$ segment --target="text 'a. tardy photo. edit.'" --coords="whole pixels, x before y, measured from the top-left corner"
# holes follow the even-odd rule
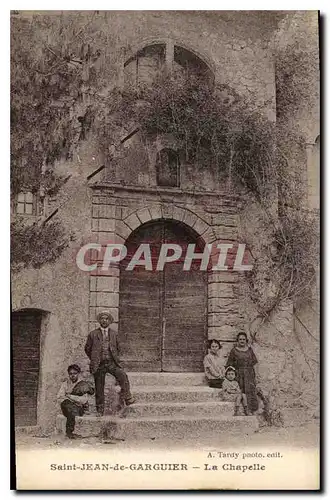
[[[320,484],[319,177],[320,148],[319,87],[319,11],[165,11],[12,11],[11,17],[11,329],[15,473],[12,487],[21,490],[320,490]]]

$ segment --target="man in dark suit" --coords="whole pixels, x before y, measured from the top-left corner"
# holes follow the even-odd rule
[[[102,312],[97,317],[100,327],[89,333],[85,346],[85,352],[90,360],[90,372],[93,374],[95,382],[95,392],[96,408],[99,415],[103,415],[104,411],[104,389],[106,372],[112,374],[116,379],[120,385],[123,397],[127,406],[136,402],[131,394],[129,381],[127,375],[120,365],[118,350],[117,333],[108,326],[113,322],[113,317],[107,312]]]

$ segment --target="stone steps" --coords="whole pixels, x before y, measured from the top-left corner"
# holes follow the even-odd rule
[[[206,380],[203,372],[197,373],[184,372],[180,373],[160,372],[128,372],[127,374],[131,385],[133,389],[137,386],[144,386],[142,385],[151,386],[157,385],[166,386],[206,386]]]
[[[135,398],[137,403],[152,403],[162,402],[171,403],[180,403],[207,402],[214,401],[221,402],[222,394],[222,390],[210,388],[207,386],[193,386],[189,387],[173,385],[175,386],[168,385],[164,386],[158,385],[146,386],[148,385],[136,386],[132,386],[132,393]],[[109,406],[109,402],[114,400],[114,396],[107,387],[105,393],[105,406]],[[90,409],[93,413],[95,410],[95,398],[90,396],[89,401]]]
[[[144,401],[148,402],[192,402],[221,401],[222,390],[210,388],[206,386],[195,387],[173,386],[167,385],[169,386],[144,386],[134,387],[132,391],[138,403]]]
[[[212,402],[206,401],[204,402],[155,402],[139,403],[126,407],[123,413],[124,417],[136,417],[138,418],[146,416],[155,417],[153,416],[166,417],[170,416],[174,417],[187,416],[204,417],[223,416],[221,415],[229,416],[233,416],[234,404],[229,402]]]
[[[190,416],[178,417],[169,416],[167,417],[155,417],[121,418],[108,416],[100,417],[89,415],[76,418],[76,423],[75,432],[85,437],[96,436],[106,432],[107,437],[129,440],[147,438],[153,439],[158,438],[162,438],[181,439],[186,437],[207,438],[212,438],[215,434],[222,433],[228,434],[232,433],[249,434],[255,432],[258,428],[258,422],[256,417],[233,416],[201,417]],[[56,422],[57,430],[61,433],[65,433],[65,424],[66,420],[64,416],[59,415]]]
[[[102,418],[96,415],[94,397],[90,397],[90,412],[82,417],[77,417],[75,432],[85,437],[100,435],[100,432],[107,435],[128,440],[147,438],[169,438],[173,439],[192,438],[212,438],[216,434],[224,432],[246,434],[258,430],[258,422],[257,417],[233,416],[234,404],[222,401],[222,390],[210,388],[206,385],[203,373],[129,373],[132,393],[136,399],[136,403],[122,409],[117,414],[110,415],[111,411],[119,405],[119,395],[114,389],[114,377],[107,377],[105,389],[105,414]],[[57,430],[61,433],[65,432],[65,417],[59,415],[56,422]]]

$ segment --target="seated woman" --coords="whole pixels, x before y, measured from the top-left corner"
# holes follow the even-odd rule
[[[215,388],[221,388],[224,378],[224,372],[223,361],[219,354],[220,350],[222,347],[219,341],[215,339],[210,339],[208,347],[209,349],[207,354],[204,359],[204,365],[205,375],[209,386]]]

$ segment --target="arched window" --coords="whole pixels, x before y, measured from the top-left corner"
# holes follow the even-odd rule
[[[174,72],[177,76],[182,75],[183,77],[196,76],[205,80],[208,84],[212,84],[214,78],[211,70],[207,63],[191,51],[169,42],[167,43],[157,43],[147,46],[140,50],[126,61],[124,65],[124,82],[126,86],[134,86],[138,84],[151,84],[156,78],[162,74],[165,68],[170,72]]]
[[[213,79],[212,73],[206,63],[203,61],[193,53],[179,46],[174,45],[174,69],[177,71],[183,71],[183,74],[187,76],[195,76],[205,80],[210,83]]]
[[[165,148],[157,153],[156,163],[156,167],[157,185],[162,186],[175,187],[179,187],[179,179],[180,165],[179,156],[177,152],[169,148]]]

